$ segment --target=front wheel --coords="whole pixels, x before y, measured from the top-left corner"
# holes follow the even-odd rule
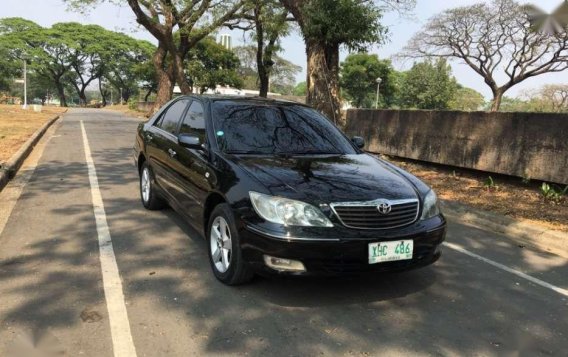
[[[210,263],[214,274],[218,280],[228,285],[237,285],[245,283],[249,281],[253,278],[253,273],[244,261],[241,254],[240,241],[234,220],[232,211],[227,204],[221,204],[216,207],[211,215],[208,226],[208,238],[209,242],[208,247]]]

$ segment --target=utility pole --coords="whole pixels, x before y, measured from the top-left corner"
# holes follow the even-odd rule
[[[27,109],[27,61],[28,60],[24,59],[24,103],[22,108],[25,110]]]
[[[121,86],[120,91],[120,103],[122,106],[123,102],[123,90]]]
[[[378,109],[379,105],[379,101],[380,85],[382,81],[382,80],[380,77],[376,79],[377,86],[376,101],[375,105],[375,109]]]

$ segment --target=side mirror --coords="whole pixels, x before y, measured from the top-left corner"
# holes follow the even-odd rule
[[[351,140],[355,145],[357,147],[361,149],[364,148],[365,144],[365,140],[361,137],[357,136],[354,136]]]
[[[187,134],[180,134],[178,137],[179,145],[186,148],[198,150],[202,150],[203,148],[199,137],[193,135]]]

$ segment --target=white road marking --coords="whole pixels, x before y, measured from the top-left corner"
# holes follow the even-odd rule
[[[122,285],[114,252],[109,228],[107,222],[106,216],[95,167],[87,137],[83,121],[81,119],[81,128],[90,184],[99,245],[101,267],[105,297],[108,311],[114,354],[115,357],[133,357],[137,356],[131,333],[123,292]]]
[[[568,290],[561,288],[529,275],[484,257],[474,253],[460,246],[453,243],[445,242],[444,241],[444,245],[451,249],[462,253],[505,271],[527,280],[542,287],[552,290],[568,298]]]

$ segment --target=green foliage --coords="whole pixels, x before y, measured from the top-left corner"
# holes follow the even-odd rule
[[[455,79],[452,75],[451,68],[447,63],[445,59],[439,59],[436,62],[428,61],[420,63],[415,63],[411,69],[406,73],[401,88],[400,103],[402,107],[409,108],[439,110],[444,110],[449,108],[451,102],[454,98],[458,87]]]
[[[542,195],[544,199],[548,201],[552,201],[557,203],[561,201],[563,198],[568,192],[568,184],[563,190],[559,187],[554,185],[554,187],[551,185],[545,182],[544,181],[540,189]]]
[[[194,86],[200,89],[201,94],[208,89],[213,89],[218,85],[229,85],[237,88],[241,88],[243,82],[237,71],[240,64],[238,57],[233,52],[228,50],[220,44],[216,43],[214,38],[208,37],[198,42],[189,52],[187,59],[187,67],[190,83]]]
[[[482,110],[486,103],[485,99],[482,94],[478,92],[473,89],[465,87],[459,85],[452,100],[449,101],[448,105],[448,109],[454,110],[467,111],[475,111]]]
[[[395,100],[396,90],[394,70],[389,60],[380,60],[376,54],[359,53],[349,54],[341,66],[340,75],[340,84],[346,99],[350,100],[355,107],[360,108],[370,108],[374,106],[376,100],[377,78],[381,78],[380,91],[380,107],[391,106]]]
[[[530,177],[527,176],[523,176],[522,179],[522,183],[525,184],[529,184],[531,181]]]
[[[526,112],[530,111],[530,105],[528,102],[519,98],[505,97],[507,96],[503,97],[499,111],[506,112]]]
[[[127,103],[130,110],[137,110],[138,108],[138,101],[134,98],[130,98]]]
[[[21,63],[25,57],[28,62],[28,74],[30,78],[30,94],[44,97],[48,91],[58,92],[63,106],[66,98],[74,90],[84,105],[87,101],[85,89],[96,80],[107,81],[118,90],[122,89],[125,101],[137,88],[140,80],[135,68],[150,61],[154,46],[146,42],[135,40],[126,35],[107,30],[97,25],[82,25],[78,23],[58,23],[49,28],[44,28],[30,21],[19,18],[0,19],[0,78],[6,79],[21,75]],[[0,80],[0,86],[4,86]]]
[[[298,96],[305,96],[307,93],[307,84],[305,81],[299,83],[295,86],[293,91],[293,95]]]
[[[302,8],[305,20],[302,30],[304,37],[309,40],[311,39],[321,41],[328,46],[342,45],[351,50],[363,50],[370,45],[384,42],[387,31],[386,27],[381,25],[382,13],[380,9],[375,3],[368,1],[340,0],[331,1],[327,0],[311,0],[305,2]]]
[[[497,188],[496,184],[495,184],[494,180],[490,175],[484,182],[484,187],[489,190]]]

